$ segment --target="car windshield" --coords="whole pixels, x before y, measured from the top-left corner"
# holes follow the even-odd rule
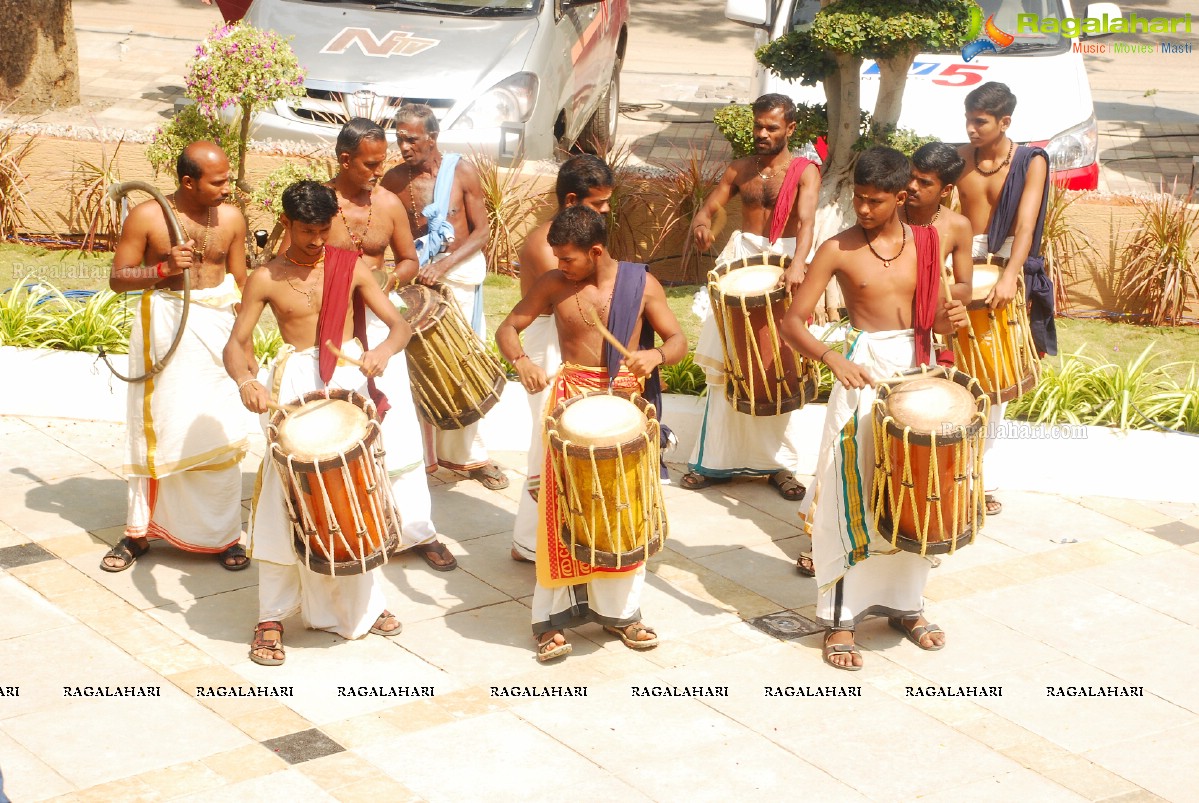
[[[1071,40],[1058,33],[1047,33],[1033,32],[1017,33],[1017,14],[1036,14],[1043,20],[1060,20],[1063,16],[1063,9],[1060,0],[976,0],[982,11],[984,19],[993,16],[995,24],[1000,30],[1015,36],[1014,43],[993,55],[1024,55],[1029,54],[1048,55],[1063,52],[1069,49]],[[820,0],[796,0],[792,7],[792,13],[789,21],[790,28],[803,27],[811,24],[815,15],[820,9]]]
[[[389,10],[438,15],[485,17],[514,16],[534,16],[540,11],[542,0],[303,0],[307,2],[325,5],[339,5],[372,6],[380,10]]]

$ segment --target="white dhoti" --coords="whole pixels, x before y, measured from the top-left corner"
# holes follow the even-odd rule
[[[876,531],[870,500],[874,455],[872,407],[876,396],[875,389],[848,390],[837,382],[829,400],[812,493],[801,510],[812,539],[812,557],[819,589],[816,610],[817,621],[826,627],[850,629],[868,615],[911,617],[923,611],[923,592],[931,565],[928,559],[896,549]],[[915,366],[915,341],[912,329],[869,333],[852,332],[848,359],[868,368],[876,378],[884,378]]]
[[[240,541],[242,485],[240,463],[248,448],[242,409],[236,385],[224,371],[222,352],[233,328],[234,308],[240,297],[233,277],[228,274],[219,286],[192,292],[188,320],[177,350],[163,371],[145,382],[130,384],[127,403],[127,433],[124,471],[129,483],[125,536],[159,538],[191,552],[218,553]],[[183,309],[182,295],[172,291],[144,292],[133,322],[129,345],[128,373],[138,376],[165,354],[177,329]]]
[[[433,541],[437,534],[431,519],[431,500],[426,471],[421,426],[412,392],[406,354],[400,352],[391,358],[383,375],[375,379],[376,388],[386,395],[391,405],[380,426],[386,453],[385,461],[395,499],[402,518],[401,547],[405,548]],[[387,326],[371,312],[366,310],[368,346],[374,347],[386,339],[389,331]],[[398,294],[392,293],[389,298],[398,309],[403,308],[403,302]]]
[[[532,630],[535,636],[550,630],[559,630],[591,621],[615,627],[623,627],[641,621],[640,602],[646,571],[645,564],[635,571],[579,584],[550,588],[537,583],[532,602]]]
[[[543,438],[545,408],[553,381],[561,364],[561,356],[556,327],[553,315],[540,315],[522,334],[522,348],[533,363],[544,369],[550,382],[542,391],[528,396],[532,426],[528,453],[527,478],[520,496],[513,530],[513,544],[518,553],[530,560],[535,560],[538,519],[538,507],[536,496],[539,490],[545,450]]]
[[[300,612],[306,627],[331,631],[348,639],[358,638],[366,634],[386,607],[377,569],[357,575],[331,577],[314,572],[305,567],[294,550],[291,522],[287,512],[284,486],[274,459],[268,454],[263,460],[249,523],[248,552],[259,564],[259,621],[279,620]],[[274,397],[285,403],[326,386],[320,379],[317,347],[296,352],[285,346],[276,360],[268,384]],[[348,389],[367,395],[366,379],[357,368],[347,364],[336,367],[328,386]],[[362,352],[357,340],[342,344],[342,349],[349,357],[359,357]]]
[[[466,260],[443,277],[442,282],[450,291],[465,319],[482,341],[486,341],[486,325],[483,316],[482,284],[486,276],[486,256],[481,252]],[[461,471],[469,471],[486,465],[489,460],[487,451],[479,432],[479,421],[463,428],[452,430],[441,430],[425,424],[425,436],[432,435],[433,452],[439,465]]]
[[[992,405],[992,411],[986,427],[983,445],[984,458],[996,447],[998,439],[996,435],[1004,419],[1008,402],[1002,402]],[[988,255],[988,237],[985,233],[973,236],[972,245],[972,257],[979,259],[985,259]],[[1009,258],[1014,237],[1007,237],[994,255],[1005,259]],[[998,486],[993,485],[986,489],[987,493],[991,493],[997,490]],[[993,477],[996,472],[990,472]]]
[[[725,395],[726,379],[723,348],[716,323],[708,304],[699,303],[694,311],[703,321],[694,359],[704,370],[708,387],[700,432],[688,462],[688,470],[709,477],[730,477],[736,475],[769,475],[783,469],[798,471],[798,418],[794,412],[771,416],[754,416],[738,412]],[[795,238],[780,239],[771,244],[766,237],[735,231],[718,259],[724,263],[763,253],[773,253],[791,257],[795,249]]]

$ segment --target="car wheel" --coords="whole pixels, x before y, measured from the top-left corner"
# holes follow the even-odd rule
[[[583,129],[577,141],[577,147],[585,152],[600,155],[610,152],[614,145],[619,111],[619,78],[620,66],[619,61],[613,70],[609,84],[595,111]]]

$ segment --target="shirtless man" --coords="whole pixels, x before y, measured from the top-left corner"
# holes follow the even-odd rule
[[[227,374],[236,382],[243,405],[252,412],[265,413],[273,401],[288,403],[309,391],[332,387],[348,388],[366,396],[371,391],[366,380],[383,375],[391,357],[405,347],[412,331],[383,293],[369,269],[352,251],[325,250],[339,200],[333,189],[308,180],[291,185],[283,194],[283,221],[291,244],[265,265],[254,271],[246,284],[242,308],[223,354]],[[284,661],[282,620],[300,611],[309,628],[329,630],[352,640],[369,632],[392,637],[400,632],[400,622],[386,610],[377,572],[335,577],[313,572],[297,558],[284,499],[285,491],[274,460],[267,456],[262,464],[259,493],[250,518],[249,548],[259,567],[259,617],[249,658],[262,665],[278,665]],[[266,306],[271,308],[286,346],[277,359],[267,384],[259,383],[252,355],[252,331]],[[368,309],[388,326],[388,336],[365,352],[354,337],[355,323],[351,299],[359,294]],[[322,372],[323,338],[341,340],[341,349],[361,363],[360,369],[331,359]],[[324,295],[331,286],[342,307]]]
[[[109,287],[116,292],[143,291],[130,339],[129,373],[141,376],[166,350],[177,329],[182,310],[183,271],[191,271],[191,309],[179,348],[164,370],[150,382],[129,385],[125,472],[128,479],[127,524],[124,537],[102,558],[101,569],[114,573],[127,569],[149,549],[149,537],[165,540],[181,549],[215,555],[224,569],[239,570],[249,565],[240,541],[241,459],[248,447],[235,395],[223,377],[223,369],[214,356],[231,333],[239,290],[246,280],[246,222],[237,208],[224,204],[231,191],[229,163],[223,151],[210,141],[189,144],[177,159],[178,189],[168,198],[187,241],[171,246],[164,209],[154,201],[141,202],[129,213],[114,255]]]
[[[973,234],[973,255],[977,264],[989,261],[1002,267],[1002,274],[985,300],[994,309],[1001,309],[1016,297],[1018,276],[1025,276],[1026,301],[1031,302],[1029,321],[1037,351],[1052,355],[1057,354],[1052,286],[1046,276],[1039,250],[1048,197],[1049,159],[1044,149],[1016,145],[1007,134],[1016,105],[1016,98],[1005,84],[988,81],[969,93],[965,101],[966,130],[970,142],[959,149],[966,167],[957,184],[962,213],[969,220]],[[997,515],[1003,509],[991,486],[985,496],[987,515]],[[992,421],[1003,420],[1007,402],[993,407]],[[988,427],[984,450],[989,452],[994,445],[993,427]],[[996,213],[1002,211],[1006,218],[997,220]]]
[[[603,215],[608,215],[614,180],[613,172],[603,160],[591,154],[580,154],[569,158],[560,165],[556,183],[557,211],[581,204]],[[518,561],[532,562],[535,555],[537,520],[537,496],[541,478],[541,466],[544,450],[540,421],[545,405],[547,390],[529,394],[529,403],[533,422],[526,483],[520,498],[514,527],[511,557]],[[547,239],[552,220],[533,229],[520,250],[520,277],[522,296],[527,295],[539,277],[557,268],[558,261]],[[561,362],[558,336],[552,315],[544,313],[521,333],[525,354],[550,377],[555,375]]]
[[[890,624],[923,650],[940,650],[945,644],[944,632],[923,619],[923,591],[931,564],[916,553],[893,552],[888,541],[878,537],[866,487],[874,464],[872,428],[856,424],[869,419],[878,380],[931,360],[931,331],[947,333],[966,322],[965,307],[957,300],[946,302],[940,288],[943,261],[934,229],[907,226],[898,218],[911,177],[910,163],[900,152],[887,148],[873,148],[862,154],[855,169],[853,202],[858,223],[825,242],[817,252],[782,326],[783,338],[802,355],[825,362],[838,380],[828,403],[812,502],[804,518],[812,537],[818,594],[816,616],[827,629],[823,660],[838,669],[859,670],[863,662],[854,642],[854,626],[869,615],[888,615]],[[805,325],[827,285],[835,276],[844,295],[854,333],[851,352],[844,356],[815,337]],[[919,325],[917,295],[920,291],[936,314]],[[844,456],[856,454],[858,461],[846,463]]]
[[[742,200],[742,230],[733,233],[719,260],[730,263],[744,257],[770,252],[792,258],[782,278],[793,294],[802,281],[813,242],[815,214],[821,178],[816,164],[791,155],[787,144],[796,127],[796,108],[789,97],[767,93],[753,103],[755,155],[733,161],[692,220],[692,231],[699,248],[705,251],[713,245],[712,217],[737,194]],[[682,487],[695,490],[730,480],[734,476],[766,476],[784,499],[801,501],[807,489],[794,477],[798,464],[798,417],[794,412],[768,416],[750,415],[736,411],[724,392],[726,381],[723,350],[713,314],[706,315],[694,359],[704,369],[709,387],[701,432],[688,462],[689,471],[681,478]]]
[[[560,336],[563,362],[551,392],[552,403],[587,390],[613,388],[639,392],[645,379],[663,364],[677,363],[686,354],[687,344],[659,282],[639,264],[619,263],[606,250],[607,232],[603,217],[586,206],[578,205],[560,211],[552,223],[547,239],[558,259],[558,268],[542,275],[496,331],[500,352],[514,365],[527,392],[536,393],[548,385],[547,373],[524,354],[519,335],[542,313],[552,313]],[[532,606],[533,633],[538,645],[538,661],[549,661],[572,651],[562,631],[588,620],[596,620],[632,650],[655,647],[659,640],[652,629],[642,624],[639,603],[645,575],[644,561],[617,571],[598,571],[569,557],[550,560],[551,550],[560,547],[559,539],[547,536],[559,530],[544,502],[555,494],[552,475],[547,474],[539,499],[546,524],[538,529],[537,580]],[[604,321],[615,337],[634,350],[617,365],[605,361],[605,342],[594,325],[584,317],[584,310]],[[565,561],[573,562],[573,572],[556,576],[552,569]],[[652,346],[654,333],[664,338],[661,346]]]
[[[412,282],[419,266],[407,214],[396,195],[379,185],[388,151],[384,128],[367,118],[353,118],[340,130],[335,146],[340,171],[326,185],[337,193],[339,207],[326,244],[359,253],[359,262],[369,270],[383,272],[386,248],[390,244],[396,263],[384,286],[385,292]],[[406,360],[397,360],[386,377],[376,382],[392,404],[380,427],[388,447],[387,461],[394,494],[404,514],[402,548],[415,551],[436,571],[449,571],[457,567],[457,560],[439,540],[431,518],[431,501],[423,465],[420,424],[413,399]],[[378,318],[368,312],[369,342],[387,337],[387,326]],[[279,249],[282,254],[291,243],[285,233]],[[400,303],[398,296],[390,296],[393,306]]]
[[[477,169],[457,154],[441,154],[437,142],[439,124],[431,108],[423,104],[404,104],[396,114],[396,137],[404,162],[388,171],[382,179],[383,186],[400,197],[408,213],[411,230],[415,234],[419,263],[416,280],[427,285],[443,284],[450,289],[466,320],[481,339],[485,339],[482,291],[487,269],[483,248],[488,238],[488,218]],[[490,490],[501,490],[509,485],[507,476],[489,457],[476,423],[458,430],[432,430],[436,463],[467,474]]]
[[[945,205],[964,166],[963,161],[954,147],[945,143],[935,142],[925,144],[915,151],[911,157],[912,171],[905,202],[900,211],[900,220],[912,226],[932,226],[938,231],[943,263],[952,268],[954,283],[951,288],[953,297],[966,304],[970,301],[973,264],[971,255],[972,231],[968,219]]]

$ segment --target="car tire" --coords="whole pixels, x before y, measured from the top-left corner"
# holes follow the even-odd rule
[[[614,67],[609,84],[592,116],[585,125],[576,142],[576,147],[584,152],[603,156],[611,151],[615,143],[615,135],[619,111],[619,86],[620,62],[618,61]]]

